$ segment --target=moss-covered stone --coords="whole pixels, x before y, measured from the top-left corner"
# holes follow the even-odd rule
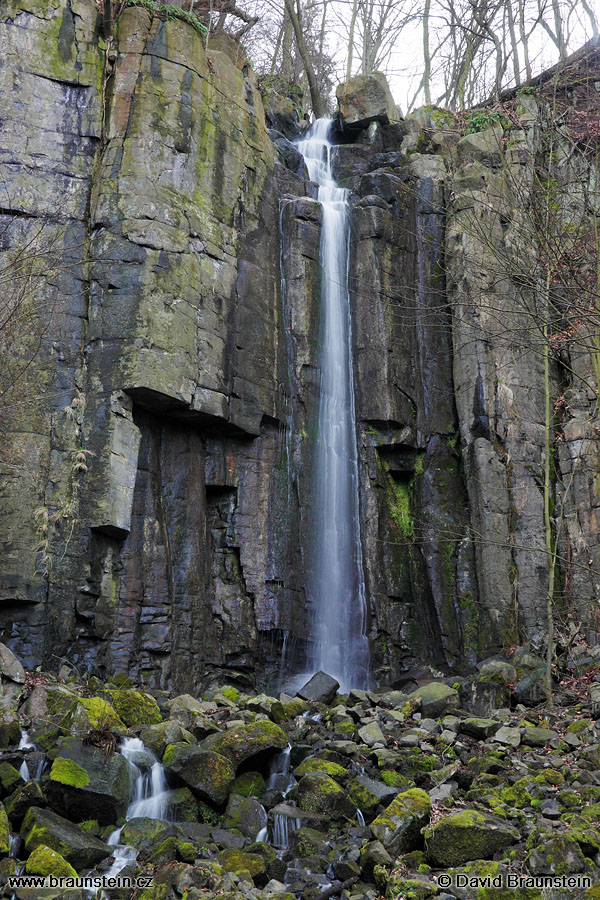
[[[237,829],[248,838],[255,840],[259,833],[267,824],[267,816],[263,806],[254,797],[245,797],[232,793],[229,799],[223,823],[224,828]]]
[[[201,746],[203,750],[209,750],[227,757],[232,761],[236,769],[249,759],[261,753],[272,752],[286,748],[288,744],[288,738],[279,726],[270,721],[263,720],[249,724],[237,727],[211,735],[204,739]]]
[[[0,784],[3,797],[12,792],[19,786],[23,786],[24,780],[15,767],[8,763],[0,763]]]
[[[210,750],[198,749],[185,742],[167,746],[163,759],[163,763],[168,776],[173,776],[188,787],[198,799],[220,806],[225,803],[235,779],[234,765],[229,757]]]
[[[341,787],[329,776],[309,773],[303,776],[298,784],[294,789],[291,796],[298,801],[299,806],[303,809],[312,812],[326,814],[335,819],[342,817],[354,818],[355,808]]]
[[[246,772],[236,778],[232,786],[231,791],[245,797],[260,797],[266,791],[266,783],[262,775],[258,772]]]
[[[24,819],[21,831],[26,851],[30,853],[41,845],[46,846],[60,854],[78,871],[91,868],[111,854],[111,848],[100,840],[50,810],[34,808],[29,809]]]
[[[272,704],[270,713],[272,720],[278,724],[286,722],[306,712],[310,706],[309,702],[299,698],[295,698],[288,702],[284,703],[280,701],[276,701]]]
[[[238,850],[225,850],[217,855],[217,861],[225,872],[232,872],[239,875],[244,872],[248,872],[253,879],[266,872],[266,866],[264,858],[258,854],[253,854]]]
[[[13,746],[18,745],[21,737],[21,727],[18,719],[14,713],[6,712],[0,716],[0,748],[4,749]]]
[[[546,840],[527,855],[526,864],[530,872],[534,875],[566,875],[583,872],[585,868],[585,861],[583,853],[575,834],[561,834]]]
[[[376,839],[382,842],[387,851],[398,854],[409,852],[422,846],[421,830],[429,820],[431,809],[431,803],[427,793],[420,789],[414,788],[399,794],[389,805],[370,825],[371,832]]]
[[[59,813],[77,821],[93,818],[103,824],[113,824],[124,815],[130,802],[136,771],[129,761],[117,753],[107,756],[102,749],[73,738],[62,738],[59,744],[59,752],[52,765],[46,790],[49,804]]]
[[[28,874],[46,875],[53,875],[57,877],[77,877],[78,873],[58,852],[46,846],[40,844],[30,855],[27,860],[25,869]]]
[[[73,760],[62,757],[57,757],[54,761],[51,768],[49,778],[56,782],[78,788],[83,788],[90,784],[90,778],[85,769]]]
[[[459,706],[459,694],[455,689],[440,682],[432,682],[428,684],[418,688],[408,696],[407,702],[415,700],[420,702],[420,707],[422,714],[426,717],[436,717],[446,712]]]
[[[349,773],[344,767],[332,762],[314,757],[307,757],[294,771],[294,775],[298,780],[308,773],[315,774],[322,774],[327,775],[338,782],[343,782],[347,780]]]
[[[9,852],[9,842],[10,826],[7,814],[4,806],[0,803],[0,855],[7,855]]]
[[[110,690],[106,692],[118,716],[127,727],[139,725],[153,725],[162,722],[162,716],[156,700],[148,694],[133,690]]]
[[[385,896],[387,900],[427,900],[439,893],[439,888],[435,883],[412,879],[396,874],[392,874],[387,881]]]
[[[110,703],[101,697],[92,697],[90,698],[79,698],[67,715],[67,721],[63,721],[62,725],[70,725],[73,732],[83,734],[92,729],[117,729],[124,730],[125,726]]]
[[[461,865],[466,862],[477,859],[489,859],[499,850],[506,848],[519,839],[518,831],[501,819],[486,813],[470,809],[466,809],[442,819],[437,825],[426,827],[423,832],[425,838],[427,857],[432,865],[441,867]]]
[[[324,834],[310,827],[303,826],[291,833],[289,841],[291,849],[296,853],[299,858],[305,858],[310,856],[317,855],[322,851],[325,838]]]
[[[515,784],[500,791],[500,800],[509,807],[520,808],[530,807],[536,795],[540,798],[542,791],[536,790],[536,786],[532,779],[526,777],[518,780]]]
[[[168,802],[169,818],[175,822],[194,822],[198,821],[198,803],[191,792],[187,787],[183,787],[169,791],[168,798]]]

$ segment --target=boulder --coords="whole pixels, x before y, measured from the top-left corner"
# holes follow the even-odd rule
[[[107,756],[102,749],[67,737],[59,745],[59,755],[55,758],[50,771],[46,792],[49,806],[60,814],[76,821],[95,819],[101,824],[113,824],[126,813],[131,797],[136,774],[135,768],[125,757],[118,753]]]
[[[513,696],[514,702],[522,704],[526,706],[535,706],[546,699],[545,684],[545,666],[541,666],[531,671],[526,672],[518,681],[513,688]]]
[[[430,683],[418,688],[409,695],[407,702],[413,701],[420,701],[420,707],[422,716],[436,718],[450,710],[458,708],[460,703],[458,692],[453,688],[448,686],[441,682],[430,682]]]
[[[190,790],[186,786],[168,791],[167,801],[170,819],[175,822],[197,822],[198,818],[198,804]]]
[[[406,853],[421,847],[423,843],[421,830],[429,821],[431,810],[431,803],[427,793],[420,789],[413,788],[398,795],[380,815],[370,825],[371,832],[374,838],[382,843],[387,851],[394,854]]]
[[[0,642],[0,675],[4,678],[8,679],[16,683],[21,684],[25,684],[25,671],[23,666],[11,650],[4,644]]]
[[[8,710],[0,714],[0,749],[11,747],[18,746],[21,738],[21,728],[19,720],[14,712]]]
[[[205,750],[209,750],[227,757],[231,760],[236,769],[247,760],[260,754],[272,754],[277,751],[284,749],[288,746],[288,738],[279,726],[268,720],[260,720],[252,723],[231,728],[226,731],[210,735],[202,741],[201,748]]]
[[[224,872],[232,872],[238,874],[248,872],[252,878],[264,874],[266,870],[266,864],[264,858],[258,854],[253,854],[239,850],[223,850],[215,859],[222,868]]]
[[[184,835],[182,829],[173,824],[147,817],[136,817],[127,821],[121,832],[120,839],[121,843],[133,847],[144,857],[151,857],[168,838],[183,839]]]
[[[233,828],[238,830],[247,837],[254,841],[262,830],[267,824],[267,815],[263,806],[254,798],[231,794],[228,803],[223,822],[224,829]]]
[[[461,721],[459,728],[459,732],[470,736],[480,740],[484,740],[496,733],[502,725],[499,721],[489,718],[472,717]]]
[[[164,753],[166,748],[169,744],[182,743],[195,744],[194,735],[181,725],[179,721],[170,718],[162,722],[149,726],[140,732],[140,738],[146,747],[148,747],[157,758],[161,759]]]
[[[426,827],[423,832],[425,837],[427,857],[432,865],[442,867],[459,866],[470,860],[481,859],[491,859],[497,851],[502,850],[519,840],[519,832],[505,821],[492,815],[471,809],[466,809],[442,819],[437,825]]]
[[[358,729],[358,734],[361,741],[369,747],[372,747],[376,744],[380,744],[385,745],[386,742],[385,737],[377,721],[373,721]]]
[[[296,696],[308,701],[317,702],[328,704],[332,702],[340,686],[338,681],[331,676],[324,672],[319,671],[306,683],[297,691]]]
[[[387,80],[384,74],[380,72],[373,72],[356,76],[348,81],[339,85],[336,90],[336,97],[343,130],[355,131],[364,129],[372,122],[376,121],[386,124],[396,123],[400,120],[401,116],[391,94]]]
[[[389,803],[398,793],[398,789],[381,781],[377,781],[365,775],[361,775],[355,778],[350,784],[347,789],[348,796],[352,802],[363,814],[367,821],[371,819],[380,805]]]
[[[541,845],[530,852],[526,861],[527,868],[534,876],[545,875],[567,875],[585,871],[585,859],[581,848],[575,836],[570,834],[563,834],[547,840]]]
[[[152,725],[162,722],[162,717],[158,704],[151,695],[133,690],[107,690],[108,698],[122,722],[128,727],[139,725]]]
[[[25,870],[27,874],[45,875],[43,876],[52,875],[58,877],[69,877],[76,878],[79,874],[64,857],[56,851],[44,845],[40,844],[33,851],[28,858],[26,863]]]
[[[4,801],[5,808],[10,820],[13,829],[19,829],[28,810],[33,806],[41,807],[46,806],[46,799],[41,787],[37,782],[32,781],[17,787]]]
[[[355,814],[355,807],[341,788],[333,779],[326,775],[309,774],[303,776],[297,786],[295,786],[290,796],[297,801],[299,806],[303,809],[312,812],[327,814],[333,819],[344,817],[353,818]]]
[[[78,871],[91,868],[103,859],[111,855],[112,848],[83,829],[75,825],[52,811],[33,807],[27,812],[20,832],[24,842],[26,851],[31,854],[40,844],[57,852]]]
[[[198,799],[206,801],[220,807],[225,803],[235,779],[234,765],[228,757],[211,750],[199,749],[186,743],[177,743],[168,747],[164,754],[163,761],[167,778],[185,784]]]

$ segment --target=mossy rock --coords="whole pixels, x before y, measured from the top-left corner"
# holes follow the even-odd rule
[[[441,715],[448,711],[459,707],[460,703],[458,691],[440,682],[432,682],[428,684],[418,688],[409,695],[407,702],[416,701],[420,701],[420,708],[424,717],[436,717]]]
[[[431,802],[427,793],[420,789],[414,788],[399,794],[379,816],[371,823],[370,828],[374,838],[380,841],[389,852],[398,854],[412,851],[420,848],[423,842],[420,830],[428,823],[431,812]]]
[[[499,850],[504,849],[519,840],[519,831],[498,817],[472,809],[466,809],[444,818],[434,826],[428,826],[423,830],[428,860],[432,865],[442,867],[457,866],[474,859],[489,859]]]
[[[277,853],[275,849],[267,844],[265,841],[259,841],[246,846],[243,852],[259,855],[264,859],[267,866],[273,863],[277,858]]]
[[[267,816],[263,806],[254,797],[245,797],[232,793],[229,799],[223,822],[224,829],[236,829],[254,841],[260,832],[267,824]]]
[[[4,806],[0,803],[0,855],[8,855],[9,851],[9,842],[10,826],[7,814]]]
[[[46,805],[46,798],[42,789],[38,782],[31,781],[17,787],[14,792],[4,799],[4,803],[5,809],[11,823],[13,830],[20,828],[24,818],[30,807],[35,806],[41,807]]]
[[[518,780],[515,784],[500,791],[500,798],[503,803],[512,808],[520,808],[531,807],[534,799],[541,799],[543,792],[530,778],[526,777]]]
[[[284,703],[280,701],[276,701],[272,704],[271,709],[270,716],[276,724],[280,724],[291,720],[301,715],[309,709],[310,703],[299,698],[295,698],[288,702]]]
[[[154,698],[148,694],[133,690],[108,690],[107,694],[117,714],[127,727],[131,727],[139,725],[153,725],[161,723],[162,717],[158,704]]]
[[[235,779],[234,765],[228,756],[204,748],[204,745],[199,749],[186,743],[180,743],[168,746],[162,759],[168,777],[174,778],[188,787],[197,798],[222,807],[228,796]]]
[[[236,778],[231,788],[231,792],[244,797],[254,797],[258,798],[262,796],[266,790],[266,783],[262,775],[258,772],[246,772]]]
[[[125,730],[124,724],[117,714],[115,708],[106,700],[98,696],[89,698],[79,698],[61,724],[70,727],[75,734],[84,734],[93,729]]]
[[[290,847],[295,854],[300,858],[305,858],[311,856],[318,855],[322,852],[325,839],[325,835],[315,829],[304,826],[292,832],[289,838]]]
[[[21,737],[21,727],[18,718],[11,712],[5,712],[0,717],[0,749],[4,749],[19,744]]]
[[[405,775],[389,769],[381,770],[381,778],[384,783],[390,787],[398,788],[398,790],[410,784],[410,779]]]
[[[561,876],[583,872],[585,868],[585,861],[583,852],[575,835],[571,833],[567,834],[561,834],[546,840],[539,846],[533,849],[526,858],[526,866],[533,875],[556,875]]]
[[[373,818],[378,807],[382,805],[390,802],[397,792],[396,787],[391,787],[382,782],[378,782],[364,775],[356,778],[351,782],[347,788],[348,795],[353,804],[362,812],[366,820],[369,821]]]
[[[49,778],[56,782],[78,788],[82,788],[90,785],[90,778],[85,769],[73,760],[62,757],[57,757],[54,761],[51,768]]]
[[[9,763],[3,762],[5,763],[0,763],[0,784],[2,791],[2,796],[12,793],[17,787],[23,787],[25,782],[17,769]]]
[[[386,900],[427,900],[439,893],[439,889],[436,884],[408,878],[401,876],[392,874],[388,879],[385,894]]]
[[[172,719],[167,720],[147,727],[142,730],[140,734],[140,738],[146,746],[154,753],[157,758],[162,759],[164,752],[169,744],[186,743],[196,746],[196,740],[193,734],[182,726],[179,722]]]
[[[253,854],[239,850],[225,850],[217,855],[217,861],[225,872],[232,872],[239,875],[244,872],[248,872],[253,879],[258,876],[263,875],[266,871],[266,864],[264,858],[258,854]]]
[[[71,877],[76,878],[78,875],[77,871],[56,851],[44,845],[40,844],[33,851],[28,858],[26,863],[25,870],[28,874],[45,875],[53,875],[57,877]]]
[[[33,807],[29,809],[24,819],[21,832],[26,851],[30,853],[41,845],[46,846],[60,854],[78,871],[91,868],[111,854],[111,847],[72,823],[50,810]]]
[[[288,738],[279,726],[268,720],[262,720],[246,725],[237,726],[226,731],[213,734],[204,739],[201,745],[201,750],[209,750],[227,757],[232,761],[236,769],[249,759],[260,754],[271,753],[285,749],[288,745]]]
[[[168,803],[169,817],[175,822],[198,822],[198,803],[191,792],[187,787],[183,787],[169,791],[168,796]]]
[[[121,843],[132,846],[139,852],[141,858],[150,859],[156,864],[160,861],[167,863],[176,857],[176,842],[184,839],[184,834],[181,828],[174,824],[147,817],[141,817],[128,820],[122,830],[120,839]]]
[[[341,787],[329,776],[310,773],[303,776],[298,784],[294,787],[291,797],[297,800],[299,806],[305,810],[329,815],[333,819],[346,818],[355,818],[355,808]]]
[[[114,824],[119,818],[124,817],[130,801],[136,774],[135,768],[118,752],[107,757],[102,749],[70,737],[60,740],[59,751],[50,770],[46,793],[49,805],[58,812],[71,820],[80,821],[92,818],[96,819],[103,825]]]
[[[338,782],[343,782],[347,780],[349,776],[348,771],[342,766],[336,763],[314,757],[308,757],[294,770],[293,774],[298,780],[306,774],[322,774],[327,775]]]

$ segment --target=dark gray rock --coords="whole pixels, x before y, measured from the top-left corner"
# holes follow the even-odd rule
[[[312,677],[305,685],[296,692],[296,696],[308,701],[318,702],[328,704],[332,702],[340,686],[339,682],[325,672],[320,671],[316,673]]]

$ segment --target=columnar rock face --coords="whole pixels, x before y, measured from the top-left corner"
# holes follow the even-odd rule
[[[0,238],[7,255],[30,242],[44,263],[30,280],[29,323],[6,357],[25,361],[16,400],[2,406],[2,486],[0,498],[0,637],[29,665],[59,666],[61,656],[94,671],[127,672],[145,684],[191,691],[207,680],[275,682],[303,669],[311,634],[306,551],[312,526],[311,470],[316,438],[319,377],[319,238],[321,211],[296,150],[282,135],[266,127],[262,101],[248,66],[204,42],[187,22],[155,18],[142,8],[125,8],[107,59],[93,0],[12,0],[2,9],[0,79],[2,103]],[[403,124],[371,123],[358,142],[336,150],[336,177],[352,190],[353,224],[350,274],[363,529],[374,679],[389,684],[420,661],[459,671],[518,633],[535,637],[541,633],[547,577],[539,474],[543,451],[543,370],[536,347],[516,358],[501,321],[483,321],[492,306],[516,317],[514,291],[485,272],[486,244],[466,222],[475,209],[495,241],[511,243],[501,206],[490,210],[489,195],[505,196],[498,133],[458,138],[433,114]],[[590,458],[594,445],[590,394],[578,389],[570,397],[556,464],[570,477],[561,554],[576,559],[574,580],[581,619],[594,599],[598,496]],[[528,179],[517,134],[509,172]],[[563,390],[564,374],[551,367],[552,396]],[[585,372],[590,358],[582,352],[572,364]]]

